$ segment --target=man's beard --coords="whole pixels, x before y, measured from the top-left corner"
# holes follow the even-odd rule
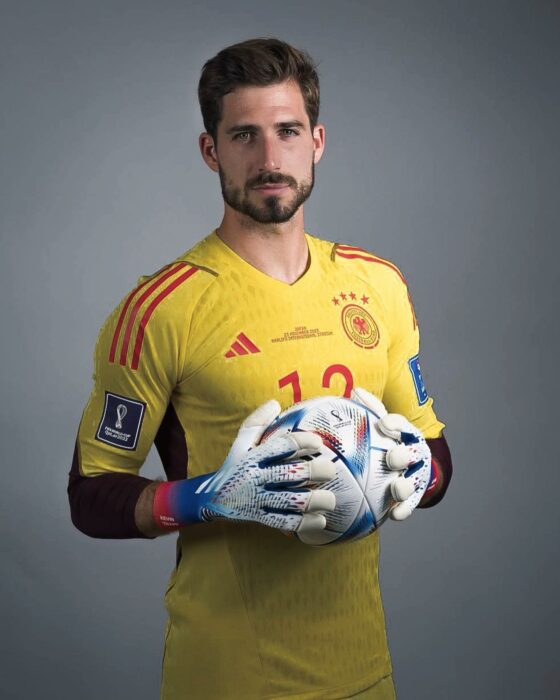
[[[280,174],[272,173],[253,180],[243,189],[228,184],[224,171],[219,166],[219,175],[223,199],[229,206],[238,212],[248,216],[257,222],[265,224],[275,224],[284,223],[290,220],[299,208],[309,197],[314,186],[314,162],[311,166],[311,176],[309,180],[303,180],[298,184],[294,178]],[[264,196],[262,201],[259,205],[249,199],[249,194],[254,187],[278,183],[287,184],[295,194],[290,201],[283,204],[281,198],[286,194]]]

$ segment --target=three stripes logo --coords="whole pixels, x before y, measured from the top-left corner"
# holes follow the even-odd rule
[[[235,357],[250,354],[255,354],[261,352],[261,351],[245,334],[241,332],[231,346],[224,356],[229,359]]]
[[[165,298],[196,273],[198,269],[184,262],[167,265],[161,271],[138,286],[127,298],[120,313],[112,340],[109,355],[109,362],[127,366],[134,370],[138,369],[146,328],[154,311]]]

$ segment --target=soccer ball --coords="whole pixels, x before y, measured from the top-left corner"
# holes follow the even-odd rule
[[[308,431],[318,434],[323,442],[320,453],[336,464],[336,478],[317,486],[334,492],[336,499],[335,511],[325,513],[327,523],[325,529],[311,534],[295,535],[304,543],[314,545],[325,545],[340,542],[348,542],[362,538],[370,534],[384,522],[392,505],[396,503],[391,495],[389,485],[397,474],[386,465],[386,451],[400,443],[384,434],[375,426],[380,417],[362,404],[350,399],[335,397],[319,397],[295,404],[283,412],[272,422],[263,435],[261,442],[277,436],[297,431]],[[408,498],[415,501],[415,506],[426,486],[430,470],[422,468],[415,477],[418,481],[415,492]]]

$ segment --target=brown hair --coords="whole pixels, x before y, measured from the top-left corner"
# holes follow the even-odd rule
[[[319,80],[315,64],[309,55],[276,38],[271,37],[251,39],[225,48],[204,64],[198,87],[198,96],[205,129],[217,143],[217,129],[222,116],[223,96],[244,85],[265,86],[282,82],[289,79],[296,81],[301,90],[311,129],[318,123],[320,100]]]

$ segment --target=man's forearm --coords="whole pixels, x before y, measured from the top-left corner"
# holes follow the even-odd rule
[[[163,482],[159,481],[154,481],[145,488],[141,493],[136,504],[134,515],[136,525],[140,531],[148,537],[153,538],[161,535],[168,534],[170,530],[163,529],[157,526],[154,520],[153,513],[153,505],[155,493],[158,487]]]
[[[159,480],[154,481],[135,475],[115,473],[92,477],[84,477],[71,472],[68,489],[72,521],[79,530],[90,537],[112,539],[143,538],[153,538],[170,533],[172,529],[157,527],[153,514],[154,493],[163,482]]]
[[[116,473],[87,477],[71,472],[68,485],[68,494],[72,521],[76,528],[90,537],[112,539],[142,538],[147,536],[137,526],[135,520],[135,510],[139,497],[145,488],[152,483],[149,479],[135,475]]]
[[[94,476],[83,476],[79,468],[78,450],[76,446],[67,489],[72,522],[82,532],[90,537],[110,539],[154,538],[195,522],[200,522],[196,491],[201,481],[208,479],[211,474],[189,479],[180,479],[172,482],[154,481],[139,475],[115,472]],[[181,517],[176,523],[168,510],[171,505],[177,507],[178,503]],[[154,497],[161,486],[159,501]],[[154,499],[158,507],[154,509]]]

